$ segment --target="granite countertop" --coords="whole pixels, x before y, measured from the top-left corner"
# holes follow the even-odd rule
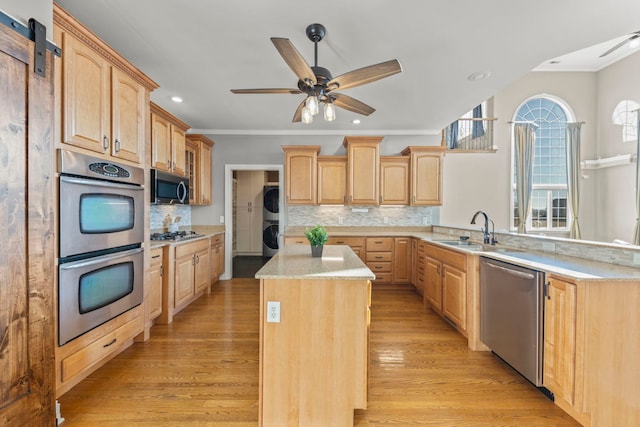
[[[322,257],[312,257],[310,245],[288,245],[283,248],[266,264],[254,276],[259,279],[322,279],[372,280],[376,277],[350,247],[343,245],[325,245]]]
[[[392,227],[395,229],[376,227],[344,227],[340,229],[327,229],[330,236],[350,236],[373,237],[378,236],[401,237],[412,237],[427,241],[443,248],[468,254],[488,257],[530,268],[560,275],[570,279],[607,280],[640,280],[640,269],[616,264],[560,255],[555,253],[544,252],[525,249],[507,247],[499,244],[495,247],[488,250],[459,246],[447,245],[438,240],[455,241],[456,237],[446,234],[433,233],[430,227]],[[299,236],[304,234],[304,227],[293,227],[286,231],[285,236]],[[480,242],[475,245],[483,246]]]

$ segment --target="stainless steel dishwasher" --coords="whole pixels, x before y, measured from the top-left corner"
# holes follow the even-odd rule
[[[481,257],[480,264],[480,339],[497,355],[538,387],[542,387],[543,363],[543,299],[544,273],[534,270],[489,258]]]

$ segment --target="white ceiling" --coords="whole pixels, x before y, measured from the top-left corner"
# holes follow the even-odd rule
[[[373,132],[383,134],[436,134],[451,121],[536,67],[540,70],[596,70],[603,67],[597,56],[628,34],[640,29],[640,2],[633,0],[544,0],[528,1],[506,0],[347,0],[327,0],[320,2],[297,0],[58,0],[57,2],[162,86],[151,94],[152,100],[203,133],[218,134],[348,134]],[[310,125],[291,123],[294,111],[305,95],[235,95],[229,89],[244,88],[295,87],[298,79],[287,66],[270,41],[270,37],[285,37],[291,40],[310,65],[313,61],[313,45],[305,36],[305,28],[316,21],[327,27],[327,35],[319,45],[319,65],[328,68],[335,77],[348,71],[395,58],[402,64],[403,72],[364,86],[348,89],[343,92],[377,109],[368,118],[338,108],[336,122],[327,123],[320,118]],[[576,62],[562,55],[603,42],[585,61]],[[490,72],[490,78],[470,82],[467,76],[478,72]],[[185,99],[183,104],[175,104],[169,100],[175,94]],[[561,63],[551,66],[546,62],[559,56]],[[358,127],[350,122],[355,117],[363,120]],[[617,59],[613,54],[605,61]]]

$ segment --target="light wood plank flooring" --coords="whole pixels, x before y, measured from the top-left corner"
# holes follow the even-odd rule
[[[258,322],[259,282],[250,278],[219,282],[210,295],[204,296],[176,316],[173,324],[154,326],[149,342],[135,344],[60,398],[64,427],[83,426],[258,426]],[[468,351],[463,337],[429,310],[423,310],[421,297],[413,291],[377,291],[373,291],[369,409],[355,411],[355,426],[492,426],[579,426],[573,420],[510,368],[490,353]]]

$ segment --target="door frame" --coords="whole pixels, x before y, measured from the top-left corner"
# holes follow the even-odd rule
[[[220,279],[226,280],[231,279],[233,275],[233,254],[232,250],[233,246],[233,171],[244,170],[253,171],[251,170],[268,171],[278,171],[279,179],[279,186],[282,190],[284,183],[284,166],[280,164],[225,164],[224,192],[225,234],[228,238],[225,238],[225,271]],[[286,218],[283,197],[280,197],[279,204],[279,226],[282,231],[286,225]],[[279,247],[282,247],[282,239],[280,236],[279,241]]]

